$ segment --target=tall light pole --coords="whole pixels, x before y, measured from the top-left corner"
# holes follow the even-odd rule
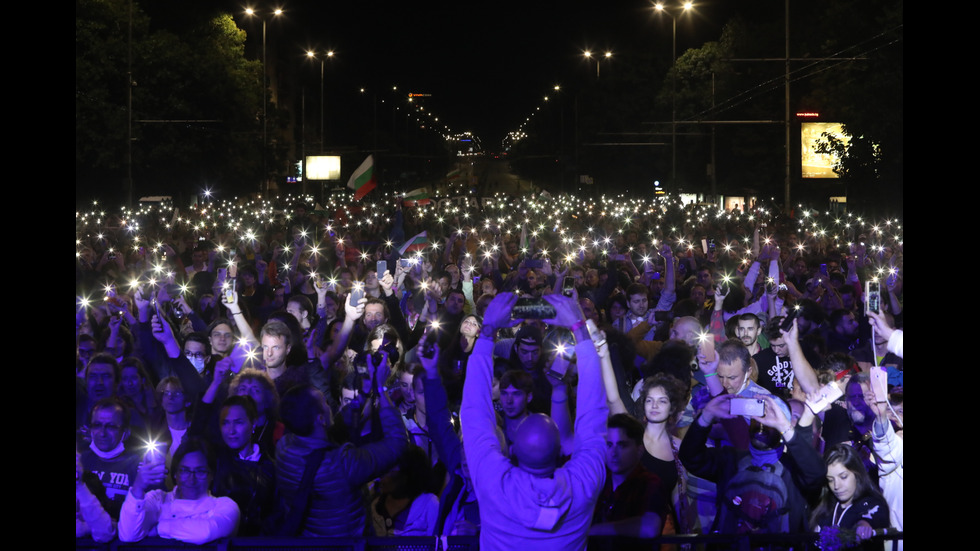
[[[318,57],[317,52],[311,50],[306,52],[307,57],[314,60],[319,59],[320,63],[320,152],[323,153],[325,140],[324,127],[325,114],[324,109],[324,65],[326,58],[332,58],[335,52],[331,50],[324,52]]]
[[[675,193],[677,191],[676,174],[676,152],[677,148],[676,137],[676,75],[672,82],[672,89],[671,98],[672,104],[671,125],[672,144],[671,151],[672,155],[671,162],[671,184],[674,188]],[[669,12],[663,3],[658,3],[654,6],[657,12],[667,15],[672,20],[672,58],[671,56],[672,67],[676,62],[677,57],[676,50],[676,17]],[[689,11],[693,7],[693,3],[688,1],[682,4],[682,13]]]
[[[261,18],[262,24],[262,83],[263,99],[262,103],[263,139],[263,167],[262,182],[264,186],[266,195],[268,195],[268,185],[267,152],[268,148],[267,131],[267,92],[268,88],[267,79],[266,48],[266,31],[268,18],[260,16],[255,9],[249,7],[244,11],[248,16]],[[273,17],[281,15],[283,11],[280,7],[271,11]]]
[[[600,77],[600,67],[602,58],[607,59],[612,58],[612,53],[608,51],[601,57],[597,56],[594,58],[596,62],[596,68],[597,82]],[[585,58],[589,59],[593,59],[593,55],[591,51],[587,50],[583,53]]]
[[[560,190],[563,194],[565,191],[565,180],[566,162],[564,154],[564,99],[564,94],[561,93],[561,86],[557,84],[553,87],[555,92],[559,98],[560,124],[559,147],[559,168],[560,172],[559,176],[560,186]]]

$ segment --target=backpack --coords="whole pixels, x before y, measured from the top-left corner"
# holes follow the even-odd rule
[[[788,491],[782,477],[784,468],[780,462],[754,467],[748,454],[739,461],[737,474],[730,480],[725,490],[723,505],[718,512],[720,519],[718,525],[724,533],[785,533],[789,531]]]

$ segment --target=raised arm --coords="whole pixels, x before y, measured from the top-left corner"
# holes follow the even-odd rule
[[[601,466],[604,461],[606,424],[609,412],[604,391],[600,360],[594,343],[585,322],[585,317],[577,301],[568,297],[553,294],[543,297],[557,309],[555,318],[544,320],[550,325],[565,327],[571,330],[576,340],[576,355],[579,379],[577,389],[576,416],[574,430],[574,453],[583,453],[587,456],[573,456],[573,460],[598,461]]]
[[[819,383],[816,373],[805,357],[797,335],[799,335],[797,321],[794,319],[792,328],[788,331],[781,331],[788,349],[794,373],[795,381],[799,383],[802,391],[807,394],[815,392],[819,389]]]
[[[357,447],[349,446],[344,448],[343,461],[350,480],[354,485],[363,484],[391,469],[397,462],[409,443],[409,436],[399,411],[393,404],[386,388],[380,386],[391,376],[387,352],[381,351],[382,359],[376,367],[370,354],[367,359],[368,368],[372,373],[372,396],[378,396],[379,414],[382,436],[380,440]]]
[[[119,539],[123,542],[135,542],[144,539],[158,523],[165,494],[163,490],[155,490],[148,492],[149,488],[162,485],[166,476],[166,466],[162,456],[157,452],[155,457],[148,456],[140,464],[134,481],[127,495],[120,511],[118,527]]]
[[[628,413],[619,391],[618,383],[611,360],[607,342],[605,338],[605,334],[601,331],[590,321],[588,323],[600,362],[603,385],[605,392],[607,404],[611,415],[621,413]]]
[[[718,357],[715,351],[715,342],[711,336],[705,333],[700,336],[697,352],[697,359],[700,368],[706,380],[706,385],[711,396],[717,396],[726,392],[724,388],[717,377]]]
[[[229,313],[229,317],[233,319],[243,340],[257,348],[260,344],[245,316],[239,304],[239,296],[236,289],[232,288],[229,293],[226,293],[224,303]],[[230,296],[231,300],[227,300]]]
[[[178,343],[171,327],[165,320],[161,320],[158,316],[154,314],[151,319],[151,325],[153,337],[162,344],[169,358],[178,358],[182,351],[179,343]]]
[[[887,340],[887,350],[903,358],[904,356],[904,335],[902,330],[897,330],[891,327],[884,316],[870,311],[868,315],[875,331]]]
[[[493,356],[494,338],[498,329],[513,326],[515,322],[510,319],[510,313],[518,297],[511,293],[499,293],[487,307],[481,332],[468,361],[460,416],[464,437],[464,447],[474,485],[479,494],[483,492],[484,485],[491,485],[499,481],[501,476],[510,466],[509,459],[505,456],[496,433],[496,425],[491,393],[493,368]]]
[[[423,381],[426,406],[426,418],[430,436],[440,459],[445,465],[448,471],[452,472],[461,465],[462,455],[462,444],[452,425],[447,393],[440,377],[438,366],[440,353],[436,348],[436,352],[432,359],[419,356],[420,361],[425,369],[425,377]]]
[[[340,332],[337,338],[328,346],[326,351],[320,357],[321,364],[327,369],[330,369],[342,352],[346,349],[356,322],[363,315],[366,298],[362,298],[356,306],[350,303],[352,295],[348,293],[345,303],[345,309],[346,315],[342,324]]]
[[[558,354],[555,358],[550,369],[545,373],[552,388],[550,410],[550,415],[559,430],[561,442],[562,453],[567,455],[573,453],[573,443],[574,432],[570,409],[568,384],[565,378],[567,372],[562,372],[556,364],[563,363],[566,370],[568,369],[568,363]]]

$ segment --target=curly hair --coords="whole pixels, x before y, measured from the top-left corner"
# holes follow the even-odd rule
[[[636,402],[636,417],[640,419],[646,419],[644,408],[644,403],[650,391],[655,388],[662,388],[670,401],[670,423],[675,422],[677,418],[687,405],[688,399],[688,388],[674,376],[661,372],[649,377],[644,380],[642,390],[640,395],[641,399]]]
[[[232,380],[229,386],[229,395],[237,395],[239,386],[243,381],[252,380],[261,384],[265,390],[268,398],[266,416],[272,419],[277,417],[279,409],[280,397],[273,381],[267,372],[252,368],[245,368],[240,371]]]

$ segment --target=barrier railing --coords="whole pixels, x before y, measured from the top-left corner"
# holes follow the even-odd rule
[[[425,537],[313,538],[227,538],[199,546],[156,537],[147,538],[137,543],[122,543],[117,540],[103,545],[86,538],[76,539],[76,550],[123,551],[177,549],[187,548],[220,551],[273,551],[281,549],[331,551],[479,551],[479,538],[475,536],[450,536],[445,538]],[[657,551],[660,545],[666,543],[698,546],[707,545],[717,549],[730,549],[736,551],[748,551],[772,549],[817,550],[817,534],[755,534],[729,535],[714,534],[710,535],[670,535],[648,540],[614,537],[589,537],[589,549],[647,549]],[[897,551],[899,542],[904,540],[901,532],[875,538],[885,542],[885,549]]]

